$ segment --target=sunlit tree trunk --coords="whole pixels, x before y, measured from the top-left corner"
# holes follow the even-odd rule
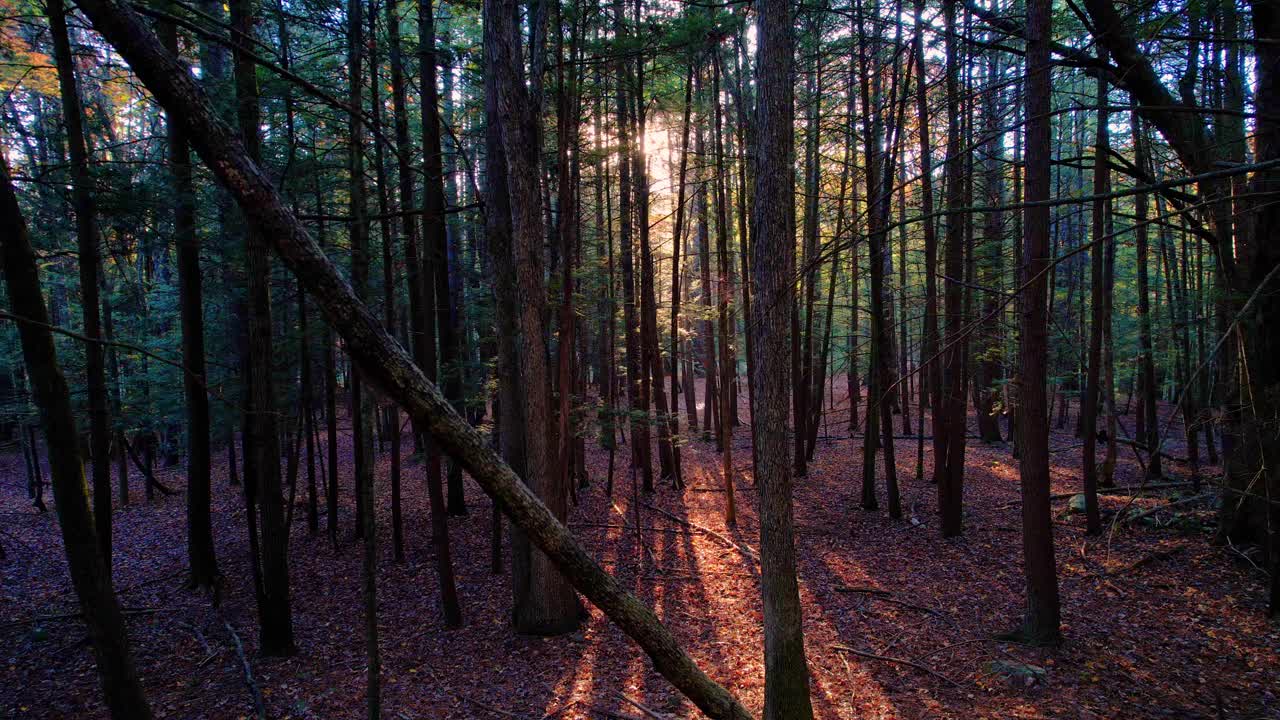
[[[760,494],[761,578],[764,612],[765,656],[765,718],[769,720],[810,720],[812,714],[793,536],[792,476],[788,454],[789,330],[791,326],[795,264],[793,181],[794,145],[791,12],[788,0],[762,0],[758,6],[758,44],[759,98],[756,111],[755,196],[771,200],[754,204],[753,280],[756,294],[751,323],[758,334],[754,344],[756,384],[759,417],[754,424],[760,446],[757,482]]]

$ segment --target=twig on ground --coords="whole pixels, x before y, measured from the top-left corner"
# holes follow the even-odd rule
[[[559,707],[543,715],[541,720],[550,720],[563,713],[577,704],[577,701],[572,699]]]
[[[117,596],[155,583],[161,582],[183,574],[188,571],[184,568],[170,573],[132,584],[116,590]]]
[[[836,592],[843,593],[867,594],[881,596],[886,596],[892,593],[889,591],[875,588],[846,586],[835,587]]]
[[[266,720],[266,711],[262,695],[253,675],[250,663],[244,651],[241,639],[229,622],[224,620],[224,626],[232,640],[237,656],[240,661],[246,685],[250,692],[256,717],[260,720]]]
[[[1123,518],[1123,522],[1132,523],[1161,511],[1169,509],[1173,507],[1184,505],[1197,501],[1209,498],[1211,495],[1206,493],[1170,502],[1147,510],[1137,514]]]
[[[612,718],[618,720],[645,720],[642,717],[628,714],[597,705],[593,705],[589,707],[593,712],[598,713],[608,718]]]
[[[878,655],[847,646],[839,645],[832,645],[833,649],[842,652],[846,652],[864,658],[908,666],[933,676],[955,687],[962,687],[959,683],[924,665],[908,659]]]
[[[943,620],[954,627],[954,622],[942,612],[934,608],[913,603],[892,597],[892,592],[873,588],[838,587],[836,592],[865,594],[885,602],[926,613]]]
[[[1170,557],[1181,552],[1187,548],[1184,544],[1169,549],[1152,552],[1132,563],[1119,569],[1109,571],[1089,573],[1073,579],[1080,581],[1091,579],[1109,578],[1129,572],[1152,562]]]
[[[77,619],[82,618],[82,612],[75,612],[52,615],[36,616],[28,619],[12,621],[0,625],[0,629],[36,623],[49,622]],[[152,614],[158,612],[158,608],[122,608],[121,611],[123,615],[141,615]]]
[[[1228,551],[1246,560],[1254,569],[1259,571],[1269,578],[1270,573],[1267,569],[1260,566],[1246,553],[1235,546],[1229,537],[1226,538]]]
[[[924,660],[952,649],[977,643],[986,642],[988,638],[976,637],[954,643],[938,648],[916,658],[914,662],[923,662]]]
[[[738,543],[724,535],[699,524],[679,517],[663,509],[649,503],[643,503],[646,507],[678,523],[700,531],[718,540],[722,543],[731,548],[739,550],[748,555],[754,560],[759,561],[758,553],[753,549],[745,545]]]
[[[178,625],[189,630],[202,647],[206,655],[204,659],[197,664],[197,668],[201,668],[217,656],[219,654],[212,650],[203,633],[196,626],[183,622],[178,622]]]
[[[570,529],[582,528],[603,529],[613,529],[630,530],[631,526],[618,524],[587,522],[570,523]],[[685,534],[690,532],[690,529],[681,527],[669,528],[654,526],[642,526],[641,530],[656,532],[664,532],[678,534]]]
[[[654,710],[627,696],[619,691],[615,691],[618,696],[624,701],[642,711],[647,716],[656,720],[667,720],[667,716]]]
[[[507,717],[516,718],[521,717],[515,713],[491,706],[467,695],[459,693],[454,693],[460,698],[480,708],[492,713]]]

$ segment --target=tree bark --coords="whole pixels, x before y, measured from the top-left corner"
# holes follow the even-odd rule
[[[720,99],[720,64],[717,55],[713,65],[713,100],[715,104],[715,122],[714,126],[717,169],[716,175],[718,295],[720,396],[719,401],[720,430],[719,442],[722,459],[722,477],[726,495],[725,522],[728,527],[736,527],[736,505],[734,492],[733,431],[736,415],[733,399],[735,390],[736,364],[730,309],[732,303],[731,260],[728,253],[727,198],[725,187],[724,152],[722,137],[722,105]]]
[[[1019,300],[1020,366],[1018,393],[1023,556],[1027,593],[1026,613],[1016,635],[1038,644],[1055,644],[1060,641],[1060,609],[1051,517],[1047,407],[1047,358],[1048,328],[1046,271],[1049,263],[1049,206],[1039,205],[1024,208],[1022,265],[1019,269],[1019,287],[1026,287]],[[1044,202],[1050,195],[1052,77],[1049,50],[1051,38],[1052,0],[1028,0],[1028,18],[1025,148],[1026,166],[1024,189],[1026,203]]]
[[[456,347],[451,319],[448,267],[448,235],[445,219],[444,177],[436,85],[435,23],[432,0],[418,0],[419,86],[421,95],[424,172],[421,289],[423,300],[423,357],[428,378],[440,381],[446,395],[455,410],[460,409],[459,385],[456,380]],[[465,502],[457,483],[451,483],[447,502],[441,470],[441,453],[435,438],[428,437],[426,473],[432,517],[432,539],[437,558],[437,571],[440,576],[446,627],[460,627],[463,621],[453,573],[447,514],[466,514]],[[437,334],[440,340],[439,353],[436,349]]]
[[[685,80],[685,94],[678,165],[676,210],[672,238],[672,279],[670,325],[670,362],[671,366],[670,431],[676,456],[676,467],[675,488],[682,489],[684,485],[679,457],[680,431],[679,426],[679,414],[681,346],[680,321],[683,282],[681,245],[685,240],[684,225],[686,209],[686,181],[695,67],[690,63]],[[692,393],[686,395],[691,432],[696,429],[696,415],[692,405]]]
[[[62,0],[48,0],[47,10],[58,77],[72,173],[72,194],[75,216],[84,334],[95,341],[102,338],[100,299],[101,264],[99,250],[102,240],[97,224],[96,208],[89,169],[89,158],[84,129],[84,115],[75,73],[66,20],[67,13]],[[112,500],[110,470],[110,422],[106,379],[104,346],[97,341],[85,345],[93,500],[96,536],[106,563],[109,582],[112,554]]]
[[[246,445],[244,460],[244,491],[250,517],[251,551],[261,577],[257,585],[261,651],[268,656],[289,656],[295,652],[291,618],[287,543],[279,463],[280,456],[272,368],[273,358],[270,279],[268,241],[261,228],[255,227],[250,213],[242,206],[251,223],[246,235],[247,251],[249,349],[244,426]],[[260,158],[259,137],[260,114],[255,63],[241,44],[233,52],[238,118],[246,159],[256,165]],[[230,5],[233,30],[251,38],[256,12],[256,0],[233,0]],[[186,125],[194,145],[195,132]]]
[[[756,111],[755,196],[770,201],[754,203],[754,255],[751,265],[756,294],[751,323],[756,334],[754,373],[759,408],[752,408],[759,450],[757,480],[760,496],[761,570],[765,641],[765,719],[807,720],[813,717],[794,552],[792,482],[788,443],[789,337],[794,299],[793,278],[795,271],[793,158],[794,154],[793,94],[791,72],[793,45],[790,3],[786,0],[763,0],[759,3],[757,63],[759,75],[759,97]]]
[[[494,85],[511,205],[511,261],[515,268],[516,321],[518,328],[517,357],[523,392],[521,399],[525,426],[525,481],[559,523],[567,517],[569,490],[558,483],[554,456],[548,435],[539,429],[550,427],[550,405],[544,313],[545,293],[542,248],[544,233],[539,187],[540,177],[536,138],[537,105],[525,85],[520,35],[514,0],[486,0],[485,54],[489,70],[496,75]],[[576,594],[547,555],[533,546],[523,527],[513,535],[514,624],[519,633],[556,635],[574,631],[579,624],[580,610]]]
[[[967,363],[967,337],[964,320],[965,274],[965,241],[969,214],[957,212],[947,215],[945,242],[945,284],[946,348],[941,358],[941,404],[934,407],[935,470],[938,486],[942,537],[957,537],[963,532],[963,489],[966,436],[966,412],[965,372]],[[958,73],[959,56],[955,17],[957,2],[944,4],[944,22],[946,29],[946,79],[948,114],[948,131],[946,175],[947,206],[949,210],[966,207],[965,158],[962,152],[961,88]],[[926,261],[927,268],[935,267]]]
[[[371,431],[373,402],[360,371],[350,377],[355,490],[358,498],[357,525],[362,543],[361,591],[364,614],[364,634],[366,661],[366,708],[368,720],[379,720],[381,713],[381,661],[379,647],[377,613],[377,545],[373,439]],[[351,282],[356,301],[366,303],[369,280],[369,221],[367,216],[364,161],[364,130],[362,96],[364,55],[366,50],[363,20],[363,0],[347,0],[348,102],[351,109],[348,120],[348,165],[351,267]]]
[[[1148,221],[1148,199],[1146,193],[1140,193],[1135,196],[1135,226],[1134,230],[1136,251],[1138,304],[1137,309],[1139,332],[1139,355],[1138,359],[1141,394],[1140,416],[1143,420],[1143,431],[1138,433],[1138,438],[1150,451],[1147,463],[1146,476],[1153,479],[1162,477],[1162,459],[1159,449],[1159,424],[1157,410],[1157,393],[1153,345],[1150,300]],[[1135,111],[1131,116],[1131,125],[1134,129],[1135,164],[1144,171],[1148,168],[1147,141],[1141,120]]]
[[[633,254],[633,230],[635,226],[632,192],[634,166],[632,144],[643,140],[632,138],[627,84],[632,80],[625,61],[619,61],[617,85],[617,112],[616,119],[619,150],[619,185],[620,261],[622,274],[623,316],[624,328],[626,379],[631,431],[631,466],[639,472],[644,490],[652,492],[653,484],[648,409],[642,389],[643,381],[643,368],[639,312],[636,301],[636,287]],[[615,31],[620,40],[625,40],[627,35],[624,4],[619,0],[615,5]]]
[[[1104,326],[1107,309],[1106,295],[1108,291],[1104,276],[1106,233],[1107,200],[1097,198],[1092,205],[1092,239],[1094,244],[1090,251],[1091,284],[1092,288],[1090,332],[1087,366],[1086,386],[1081,410],[1083,447],[1082,458],[1083,491],[1085,498],[1087,535],[1098,535],[1102,531],[1097,489],[1097,425],[1101,387]],[[1093,191],[1096,196],[1110,191],[1110,180],[1108,160],[1108,113],[1106,109],[1107,80],[1099,76],[1097,90],[1097,124],[1094,162]]]
[[[169,162],[174,195],[174,240],[176,248],[180,314],[182,334],[183,385],[187,419],[187,537],[190,585],[205,589],[212,588],[219,574],[213,542],[211,514],[211,486],[210,411],[206,385],[203,303],[203,278],[199,263],[200,243],[196,230],[195,195],[189,144],[181,122],[166,116]],[[160,27],[167,49],[175,58],[178,54],[177,33],[172,24],[165,23]]]
[[[935,356],[938,352],[939,332],[936,273],[932,270],[937,267],[937,250],[936,225],[933,219],[934,214],[931,147],[930,132],[920,132],[919,145],[921,189],[921,213],[924,219],[923,226],[925,281],[925,306],[921,347],[921,359],[929,364],[923,369],[920,399],[921,405],[928,403],[932,415],[934,463],[931,481],[938,484],[943,464],[938,461],[942,451],[942,423],[941,364]],[[921,81],[916,83],[916,108],[920,127],[930,127],[927,85],[927,66],[925,62],[923,13],[926,0],[914,0],[914,37],[913,42],[916,65],[920,69]],[[925,434],[922,426],[920,436]]]
[[[70,391],[57,358],[50,321],[39,279],[37,260],[4,157],[0,153],[0,223],[8,230],[0,236],[0,250],[9,303],[15,315],[28,320],[18,325],[23,354],[47,443],[52,487],[70,573],[88,629],[107,707],[113,720],[148,720],[152,716],[130,652],[124,618],[112,587],[110,573],[94,528],[78,445],[79,438],[70,400]],[[32,456],[39,463],[33,443]]]

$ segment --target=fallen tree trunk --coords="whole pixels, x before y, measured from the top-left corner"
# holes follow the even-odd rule
[[[458,414],[362,301],[283,201],[270,179],[248,156],[236,132],[220,120],[205,93],[184,65],[167,53],[129,4],[120,0],[81,0],[79,6],[97,30],[120,54],[165,109],[186,126],[197,152],[235,199],[254,228],[271,241],[276,252],[319,305],[331,327],[341,336],[356,368],[369,383],[393,399],[500,504],[504,512],[550,558],[570,582],[645,650],[657,670],[711,718],[744,719],[752,715],[723,687],[709,678],[679,645],[651,609],[624,588],[597,563],[489,445],[487,438]]]

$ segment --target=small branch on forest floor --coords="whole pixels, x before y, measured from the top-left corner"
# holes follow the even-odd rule
[[[241,664],[245,682],[251,694],[256,717],[260,720],[266,720],[266,711],[262,695],[254,678],[251,666],[243,648],[243,645],[239,636],[229,622],[224,620],[224,626],[231,638],[238,658]]]
[[[206,654],[205,658],[197,664],[197,669],[202,668],[219,654],[212,650],[209,644],[201,631],[193,625],[183,622],[178,622],[178,625],[185,628],[190,631],[202,647]]]
[[[596,713],[598,713],[608,718],[612,718],[616,720],[645,720],[642,717],[625,713],[607,708],[598,705],[594,705],[589,708]]]
[[[1067,578],[1079,581],[1091,579],[1100,579],[1112,577],[1132,571],[1155,561],[1169,558],[1187,549],[1187,545],[1180,545],[1166,550],[1161,550],[1150,553],[1128,565],[1118,569],[1109,571],[1089,573],[1075,578]]]
[[[760,557],[755,550],[745,545],[738,543],[724,535],[699,524],[679,517],[650,503],[644,503],[644,506],[676,522],[704,533],[718,540],[730,548],[739,550],[758,562]]]
[[[697,574],[665,574],[665,571],[660,568],[656,568],[655,571],[644,575],[645,578],[664,581],[679,581],[700,582],[704,581],[709,577],[724,577],[755,578],[753,574],[746,572],[717,572],[713,571],[699,570]]]
[[[482,709],[495,714],[507,717],[516,718],[521,717],[514,713],[494,707],[463,694],[457,694],[458,697]]]
[[[164,581],[178,576],[183,574],[188,571],[184,568],[167,574],[139,582],[116,590],[116,594],[119,595],[156,583]]]
[[[541,720],[551,720],[557,716],[565,712],[569,709],[578,704],[576,700],[571,700],[560,706],[560,707],[548,712],[542,716]]]
[[[843,586],[835,588],[836,592],[843,593],[870,594],[869,595],[885,596],[892,595],[890,591],[875,588],[846,586]]]
[[[647,716],[656,720],[667,720],[668,716],[651,709],[635,700],[628,697],[620,691],[614,691],[622,700],[642,711]]]
[[[846,652],[864,658],[902,665],[913,668],[933,676],[955,687],[960,688],[961,684],[922,664],[908,659],[878,655],[843,645],[833,645],[832,649],[842,652]]]
[[[1227,546],[1227,551],[1238,556],[1246,561],[1256,570],[1260,572],[1265,576],[1270,577],[1270,571],[1260,566],[1245,552],[1236,547],[1229,537],[1226,538]]]
[[[1119,486],[1108,488],[1099,488],[1098,496],[1121,497],[1135,497],[1150,491],[1171,489],[1192,486],[1194,482],[1188,481],[1175,482],[1133,486]],[[1083,491],[1051,494],[1050,501],[1059,501],[1081,495]],[[1019,499],[1002,505],[997,508],[1002,510],[1020,505],[1022,501]]]
[[[988,641],[988,638],[977,637],[965,640],[941,647],[927,653],[915,659],[915,662],[923,662],[924,660],[952,649],[974,644]]]
[[[467,695],[453,690],[449,690],[432,667],[425,664],[421,666],[426,669],[431,676],[433,681],[439,687],[446,688],[446,692],[458,699],[465,701],[494,714],[507,717],[518,718],[522,717],[521,715],[492,706]]]
[[[1050,455],[1072,450],[1076,450],[1083,447],[1084,443],[1076,443],[1057,447],[1048,450]],[[1167,460],[1181,464],[1190,464],[1190,460],[1188,457],[1176,456],[1163,451],[1159,454]],[[1145,445],[1126,438],[1116,438],[1118,443],[1128,445],[1136,450],[1149,451]],[[1105,444],[1106,441],[1101,441]]]
[[[1123,522],[1132,523],[1161,511],[1169,509],[1173,507],[1189,504],[1193,502],[1209,498],[1212,494],[1205,494],[1197,495],[1170,502],[1147,510],[1137,514],[1123,518]]]
[[[852,593],[869,595],[884,602],[919,611],[940,618],[955,628],[955,623],[947,616],[937,609],[905,601],[892,597],[893,593],[881,589],[860,587],[837,587],[836,591],[842,593]]]
[[[1156,490],[1160,490],[1184,487],[1193,485],[1192,481],[1176,481],[1178,482],[1161,483],[1133,486],[1118,486],[1110,488],[1099,488],[1098,494],[1108,496],[1130,496]],[[1050,499],[1057,500],[1072,497],[1080,492],[1055,494]]]
[[[76,612],[42,616],[37,616],[24,620],[18,620],[0,624],[0,629],[29,624],[75,619],[79,619],[83,617],[83,613],[78,611]],[[126,616],[131,615],[140,615],[153,614],[159,611],[157,608],[122,608],[121,613]]]
[[[631,526],[615,524],[587,522],[571,523],[570,528],[618,529],[623,530],[632,530]],[[685,528],[668,528],[653,526],[642,526],[641,530],[656,532],[663,532],[679,534],[688,534],[692,530]]]

